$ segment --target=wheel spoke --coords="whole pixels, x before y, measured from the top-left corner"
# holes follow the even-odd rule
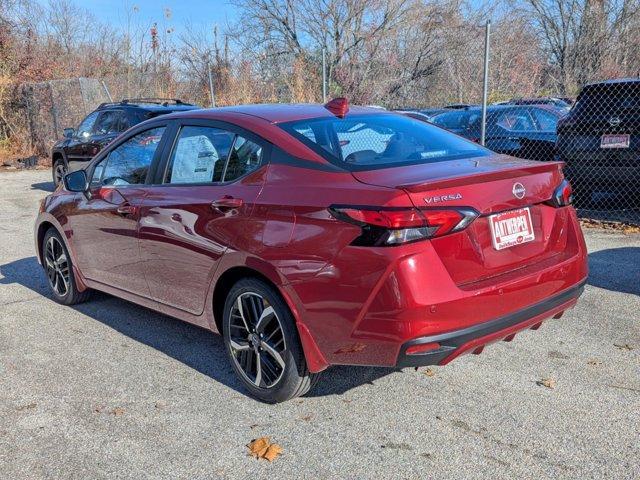
[[[62,286],[64,287],[64,291],[59,291],[59,294],[62,296],[66,294],[68,290],[68,285],[67,280],[64,275],[60,272],[58,272],[58,275],[62,281]]]
[[[271,317],[275,313],[273,307],[269,306],[263,310],[256,324],[255,331],[261,334],[265,326],[268,321],[267,319]]]
[[[283,369],[285,368],[285,363],[283,358],[279,352],[277,351],[270,345],[266,342],[262,341],[261,346],[264,350],[266,352],[277,362],[279,366]]]
[[[243,307],[242,296],[239,296],[237,300],[237,307],[239,315],[242,321],[247,332],[248,333],[251,331],[248,326],[247,321],[245,317]]]
[[[261,355],[257,352],[255,356],[256,360],[256,376],[254,381],[255,385],[259,387],[262,382],[262,378]]]
[[[230,344],[233,350],[235,351],[239,351],[248,350],[252,347],[247,343],[241,343],[237,342],[232,339],[231,338],[230,343]]]

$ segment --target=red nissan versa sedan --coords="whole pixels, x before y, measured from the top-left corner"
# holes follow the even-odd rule
[[[308,392],[323,369],[335,364],[401,367],[444,364],[467,352],[479,353],[486,343],[512,339],[517,331],[538,328],[547,317],[559,318],[580,297],[587,274],[586,248],[560,163],[525,161],[499,155],[433,125],[379,109],[350,107],[343,98],[321,105],[254,105],[182,112],[145,121],[124,133],[93,159],[88,168],[66,175],[63,187],[43,200],[35,228],[38,257],[45,270],[56,301],[69,305],[86,300],[91,289],[100,290],[223,334],[230,363],[249,393],[266,402],[280,402]]]

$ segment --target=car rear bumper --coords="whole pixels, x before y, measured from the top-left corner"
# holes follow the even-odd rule
[[[536,330],[545,319],[560,314],[574,305],[584,289],[585,281],[559,294],[528,307],[499,318],[454,331],[413,339],[403,344],[397,359],[396,367],[400,368],[430,365],[445,365],[462,354],[471,352],[479,353],[486,344],[501,340],[510,341],[517,332],[530,328]],[[433,349],[420,353],[406,353],[410,347],[418,347],[422,345],[433,345]]]
[[[588,273],[586,247],[574,210],[556,213],[567,217],[563,234],[567,237],[557,252],[541,260],[525,262],[518,268],[469,283],[456,283],[432,242],[416,242],[400,249],[368,249],[348,247],[318,274],[309,280],[288,284],[284,288],[299,322],[304,324],[324,365],[407,366],[414,362],[419,365],[447,362],[475,346],[486,343],[506,337],[518,330],[532,326],[573,306]],[[426,358],[409,360],[404,358],[411,342],[423,342],[442,335],[444,350]],[[563,302],[563,294],[575,290],[575,295]]]

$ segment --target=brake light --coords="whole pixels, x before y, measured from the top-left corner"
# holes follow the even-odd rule
[[[343,97],[339,97],[331,100],[324,105],[324,107],[337,117],[343,118],[349,110],[349,105],[347,99]]]
[[[569,182],[565,178],[561,183],[556,189],[552,197],[548,203],[555,207],[562,207],[571,205],[573,201],[573,193],[572,188]]]
[[[363,233],[353,241],[352,245],[367,246],[393,246],[441,236],[464,229],[478,216],[477,212],[471,208],[441,209],[392,208],[352,206],[333,206],[328,210],[336,219],[360,226]]]

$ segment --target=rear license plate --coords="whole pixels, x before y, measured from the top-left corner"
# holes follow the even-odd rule
[[[601,137],[601,148],[629,148],[630,144],[630,134],[606,134]]]
[[[493,245],[496,250],[500,250],[517,245],[532,241],[535,239],[529,207],[510,211],[488,216],[492,234]]]

